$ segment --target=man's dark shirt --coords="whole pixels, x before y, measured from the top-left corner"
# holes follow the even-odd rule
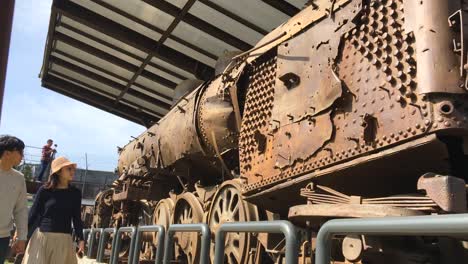
[[[44,145],[42,149],[42,153],[41,160],[42,161],[50,162],[51,158],[52,151],[51,153],[52,148],[47,145]]]

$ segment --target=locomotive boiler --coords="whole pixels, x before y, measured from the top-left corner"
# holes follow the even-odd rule
[[[209,82],[187,81],[175,88],[179,96],[166,116],[119,151],[118,178],[113,188],[100,193],[96,199],[93,226],[98,227],[135,225],[207,222],[213,233],[223,222],[287,219],[305,229],[300,257],[304,263],[313,263],[315,233],[326,220],[345,217],[380,217],[462,213],[467,211],[468,89],[464,21],[466,1],[415,0],[314,0],[298,14],[271,32],[252,49],[244,53],[232,54],[228,64],[219,63],[216,74]],[[334,263],[468,263],[466,238],[425,238],[345,236],[335,239]],[[275,235],[227,234],[225,258],[228,263],[282,263],[284,241]],[[196,234],[177,233],[175,257],[181,263],[198,263],[200,242]],[[141,258],[151,259],[157,244],[154,238],[147,235]]]

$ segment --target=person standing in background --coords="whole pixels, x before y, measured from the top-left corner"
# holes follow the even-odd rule
[[[42,179],[44,174],[49,166],[50,162],[51,162],[53,153],[55,153],[56,150],[52,148],[53,142],[53,140],[52,139],[48,139],[47,142],[47,144],[43,146],[42,150],[41,161],[40,171],[38,175],[36,180],[40,182],[42,182]]]
[[[16,226],[17,237],[12,246],[12,250],[17,253],[24,253],[25,249],[26,241],[28,230],[27,231],[28,218],[27,197],[25,180],[23,174],[13,169],[13,168],[21,163],[25,146],[24,142],[17,138],[12,136],[5,135],[0,137],[0,226],[0,263],[3,264],[7,255],[10,241],[10,235],[13,228],[13,221]]]

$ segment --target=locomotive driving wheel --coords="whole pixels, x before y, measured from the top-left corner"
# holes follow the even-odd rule
[[[142,245],[140,251],[140,260],[149,260],[153,259],[154,255],[154,250],[152,240],[152,234],[148,233],[143,233]],[[147,225],[151,225],[153,220],[153,216],[152,214],[153,210],[153,206],[150,203],[146,202],[141,202],[141,207],[139,211],[140,216],[139,217],[139,225],[142,226]]]
[[[156,225],[160,225],[162,226],[167,230],[171,222],[171,213],[173,210],[174,206],[174,202],[171,198],[167,198],[159,201],[156,206],[153,213],[152,220],[152,224]],[[154,232],[152,236],[153,244],[156,248],[158,245],[157,234]]]
[[[231,180],[223,183],[214,196],[208,216],[208,224],[212,233],[215,233],[221,224],[228,222],[258,221],[258,212],[255,206],[244,201],[240,191],[241,187],[239,182],[235,180]],[[257,245],[257,241],[251,234],[245,233],[227,233],[225,241],[225,263],[233,264],[252,263],[255,258],[251,253],[260,251],[256,249]],[[214,252],[214,242],[211,245],[211,256],[213,262]]]
[[[172,223],[175,224],[191,224],[203,222],[203,209],[201,203],[193,193],[188,193],[188,192],[181,195],[177,200],[175,205]],[[199,263],[200,240],[198,234],[193,232],[176,232],[174,236],[176,243],[175,253],[177,260],[181,263],[185,263],[192,264]]]

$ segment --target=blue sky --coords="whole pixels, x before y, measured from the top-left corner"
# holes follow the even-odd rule
[[[15,10],[4,99],[0,127],[0,134],[9,134],[17,136],[25,141],[26,145],[33,146],[42,146],[48,138],[52,138],[58,145],[58,152],[76,162],[83,168],[85,164],[85,152],[88,156],[88,165],[90,169],[105,170],[113,170],[116,166],[118,157],[116,147],[124,145],[129,142],[131,136],[137,136],[146,129],[144,127],[41,87],[40,80],[38,76],[42,63],[44,47],[50,15],[51,0],[16,0]],[[26,149],[29,154],[38,155],[37,151],[30,149]]]

